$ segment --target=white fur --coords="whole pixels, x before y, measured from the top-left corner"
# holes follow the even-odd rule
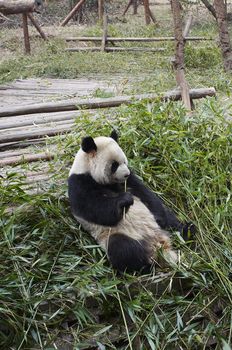
[[[128,167],[128,162],[126,157],[124,153],[116,141],[109,137],[98,137],[94,139],[94,141],[97,147],[97,152],[86,153],[81,148],[76,155],[75,159],[70,171],[69,175],[73,174],[77,174],[90,173],[96,182],[103,184],[107,184],[117,182],[124,182],[126,177],[130,174]],[[120,164],[117,170],[113,175],[111,172],[111,166],[113,161],[116,161]]]
[[[107,251],[108,241],[110,235],[117,233],[125,234],[129,237],[138,241],[145,240],[149,242],[151,246],[149,247],[154,251],[153,258],[157,257],[156,256],[156,249],[163,248],[164,252],[164,256],[175,262],[177,258],[176,253],[172,250],[170,248],[171,245],[170,240],[168,233],[160,228],[153,216],[149,210],[140,200],[140,199],[134,196],[134,203],[129,209],[129,210],[123,219],[119,222],[117,226],[111,227],[103,226],[95,224],[90,223],[86,221],[79,217],[75,217],[82,225],[85,230],[89,232],[104,250]]]

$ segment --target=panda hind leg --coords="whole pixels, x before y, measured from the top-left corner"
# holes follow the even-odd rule
[[[124,234],[119,233],[115,233],[109,237],[107,253],[110,261],[113,267],[118,271],[131,273],[135,272],[150,273],[151,269],[150,253],[148,248],[146,242],[142,240],[140,241],[133,239]]]
[[[163,230],[161,230],[157,233],[155,242],[153,242],[154,245],[155,255],[156,256],[155,260],[161,267],[165,267],[168,265],[176,264],[178,260],[178,258],[177,253],[173,249],[171,243],[170,236],[168,232]]]

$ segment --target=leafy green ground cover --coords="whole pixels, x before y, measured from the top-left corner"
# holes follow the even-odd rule
[[[224,119],[227,113],[216,100],[208,99],[190,117],[179,103],[147,103],[121,107],[109,118],[107,113],[101,115],[94,121],[86,115],[77,120],[75,131],[64,138],[57,138],[55,142],[65,153],[62,157],[58,156],[50,165],[54,175],[46,191],[41,194],[30,196],[22,189],[23,179],[17,174],[9,176],[7,187],[5,181],[1,188],[1,252],[0,265],[1,275],[0,344],[3,349],[56,349],[71,341],[71,349],[155,349],[230,349],[232,329],[231,314],[232,293],[231,272],[232,263],[231,216],[231,158],[232,150],[231,123]],[[116,275],[109,265],[105,255],[90,236],[82,231],[71,215],[67,198],[67,186],[65,180],[68,175],[68,170],[81,138],[85,134],[97,135],[101,134],[108,135],[113,126],[120,130],[120,142],[127,154],[130,164],[151,188],[158,193],[176,212],[181,219],[193,221],[197,227],[196,236],[188,243],[184,243],[177,233],[173,235],[174,246],[179,251],[180,259],[178,265],[163,271],[163,275],[154,274],[143,276]],[[10,203],[18,206],[11,215],[6,213]]]

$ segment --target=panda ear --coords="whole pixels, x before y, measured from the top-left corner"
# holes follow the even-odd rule
[[[89,136],[88,136],[84,138],[83,139],[81,145],[82,150],[87,153],[91,153],[92,152],[97,151],[97,147],[95,143],[93,138]]]
[[[111,132],[110,137],[116,141],[117,143],[118,141],[118,134],[115,129]]]

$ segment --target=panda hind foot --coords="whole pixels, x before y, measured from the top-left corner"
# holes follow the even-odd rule
[[[177,264],[178,260],[178,258],[177,254],[174,250],[170,249],[166,250],[165,249],[162,253],[162,258],[164,259],[160,259],[165,261],[162,261],[161,265],[164,266],[174,265]]]
[[[138,241],[120,233],[115,233],[109,237],[107,254],[110,261],[113,267],[117,270],[121,272],[126,272],[131,273],[136,272],[149,273],[151,270],[150,255],[149,250],[144,240]]]
[[[156,240],[157,241],[153,242],[153,250],[154,254],[153,255],[154,259],[154,263],[156,263],[161,267],[166,267],[170,265],[176,264],[178,262],[178,258],[177,254],[173,249],[172,247],[169,233],[163,230],[160,230],[156,232]],[[152,242],[151,240],[151,244],[152,246]]]

